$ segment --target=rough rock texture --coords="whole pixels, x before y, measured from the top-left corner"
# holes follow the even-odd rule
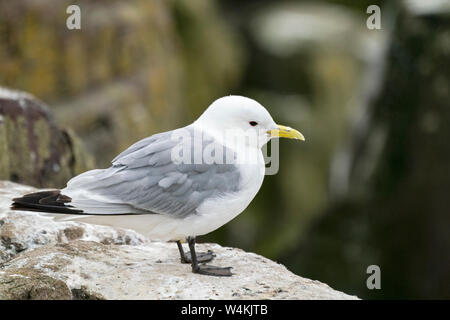
[[[177,247],[174,243],[153,242],[138,246],[128,246],[105,245],[97,242],[75,240],[65,244],[48,245],[25,253],[6,263],[3,270],[7,272],[3,277],[14,278],[14,274],[21,275],[31,271],[34,279],[47,276],[59,285],[57,289],[64,293],[68,290],[56,280],[60,280],[73,291],[78,289],[78,295],[86,295],[92,297],[103,297],[107,299],[348,299],[352,297],[336,291],[319,282],[299,277],[291,273],[283,266],[258,255],[233,248],[225,248],[215,244],[198,244],[198,250],[212,250],[218,255],[213,264],[221,266],[232,265],[234,274],[231,278],[217,278],[193,274],[190,269],[190,265],[180,263]],[[22,278],[17,276],[18,281],[23,282]]]
[[[300,277],[290,272],[284,266],[253,253],[248,253],[239,249],[222,247],[216,244],[199,244],[197,248],[201,251],[213,250],[217,256],[214,261],[214,265],[223,266],[233,266],[234,275],[230,278],[219,278],[193,274],[189,265],[180,263],[177,247],[174,243],[150,242],[135,232],[72,222],[55,222],[36,213],[16,212],[9,210],[10,198],[34,190],[25,186],[3,181],[0,185],[0,256],[3,262],[0,266],[0,299],[352,299],[357,298],[334,290],[322,283]]]
[[[70,131],[58,129],[46,105],[29,94],[0,87],[0,179],[6,179],[41,187],[52,186],[61,187],[74,175],[84,171],[92,165],[92,160],[86,154],[75,136]]]
[[[0,271],[0,299],[5,300],[48,300],[52,299],[63,300],[68,300],[73,298],[73,294],[68,287],[63,281],[47,276],[32,269],[15,269],[17,270],[5,271]]]

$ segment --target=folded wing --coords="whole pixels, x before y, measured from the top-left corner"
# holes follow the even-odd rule
[[[234,153],[225,148],[203,133],[196,132],[192,126],[177,130],[184,130],[182,134],[172,131],[158,134],[139,141],[120,154],[113,160],[110,168],[89,171],[78,176],[69,181],[66,188],[61,191],[61,195],[71,198],[70,206],[87,214],[161,214],[182,218],[195,213],[200,204],[206,199],[212,197],[220,197],[238,191],[240,175],[238,167],[234,164],[225,164],[225,156]],[[174,161],[174,152],[189,153],[184,162]],[[221,154],[211,161],[218,149],[222,149]]]

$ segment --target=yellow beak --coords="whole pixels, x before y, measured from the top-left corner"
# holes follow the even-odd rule
[[[278,125],[278,129],[270,130],[267,132],[269,133],[271,137],[281,137],[300,140],[305,141],[305,137],[298,131],[289,127],[281,125]]]

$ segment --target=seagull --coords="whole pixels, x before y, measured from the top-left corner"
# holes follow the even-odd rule
[[[90,170],[72,178],[63,189],[37,192],[13,199],[12,209],[45,212],[60,220],[72,220],[136,230],[151,239],[177,242],[181,262],[190,264],[194,273],[213,276],[232,276],[231,267],[219,267],[206,264],[216,256],[212,251],[195,253],[195,237],[212,232],[242,213],[254,198],[262,184],[265,171],[265,162],[261,148],[273,138],[281,137],[301,140],[305,140],[304,136],[298,131],[289,127],[276,124],[267,110],[255,100],[245,97],[232,95],[220,98],[213,102],[196,121],[185,127],[153,135],[137,142],[114,158],[109,168]],[[184,252],[182,242],[187,242],[190,252]]]

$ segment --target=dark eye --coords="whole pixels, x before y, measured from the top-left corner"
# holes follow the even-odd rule
[[[254,121],[250,121],[249,123],[251,126],[255,126],[259,124],[258,123]]]

